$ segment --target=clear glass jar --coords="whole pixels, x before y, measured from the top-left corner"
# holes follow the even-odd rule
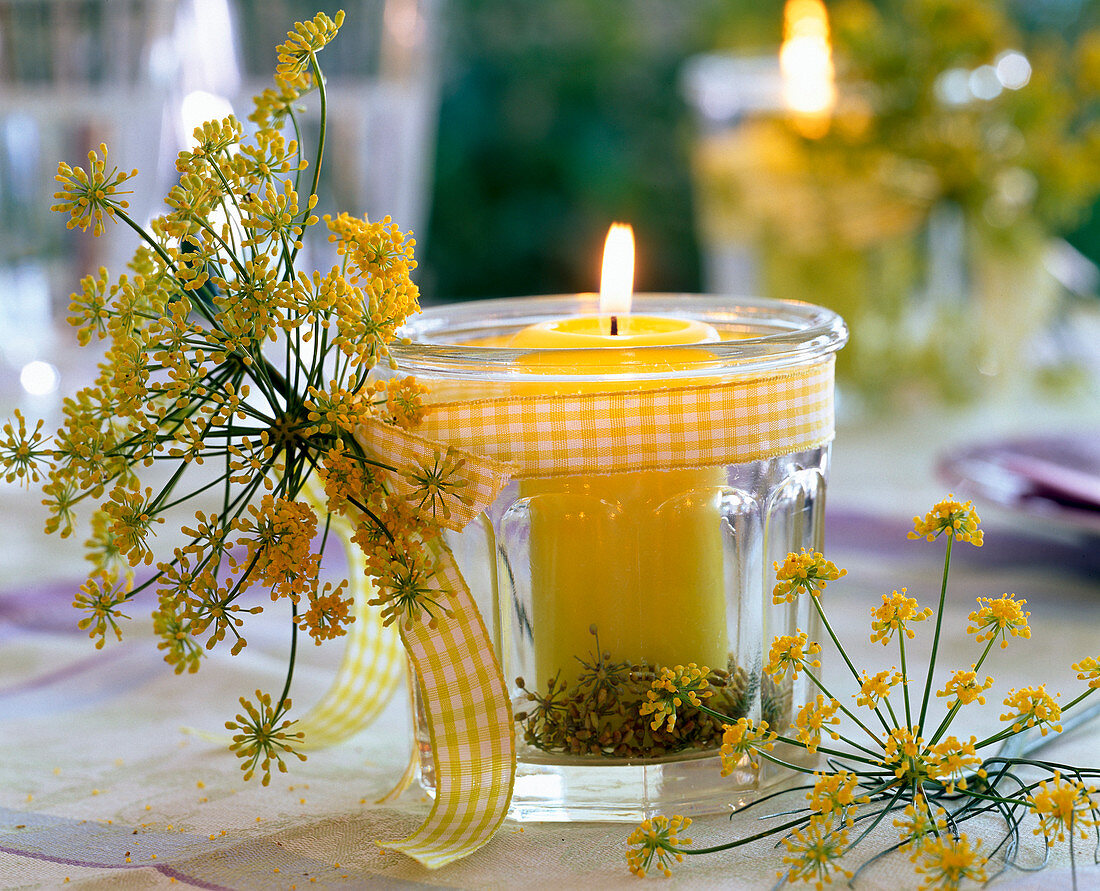
[[[791,453],[725,466],[580,473],[512,481],[484,515],[447,539],[487,624],[511,692],[517,720],[517,772],[510,816],[521,820],[636,820],[661,812],[704,813],[740,806],[783,777],[766,762],[756,770],[745,760],[729,777],[720,777],[721,723],[688,708],[673,731],[652,730],[653,716],[639,714],[652,680],[662,667],[692,663],[708,666],[716,694],[707,704],[735,719],[744,715],[783,731],[799,705],[814,697],[804,678],[778,687],[761,671],[772,636],[804,630],[814,639],[816,618],[805,603],[772,605],[772,563],[801,548],[821,550],[829,444]],[[624,391],[711,384],[788,371],[821,362],[847,341],[845,323],[830,310],[798,302],[688,295],[634,295],[634,314],[700,320],[719,330],[720,342],[625,349],[610,365],[594,349],[518,350],[507,346],[514,333],[540,321],[599,312],[596,294],[473,302],[432,308],[413,319],[402,332],[410,341],[392,348],[398,370],[429,386],[428,402],[524,395]],[[421,757],[420,783],[430,794],[434,788],[432,748],[414,683],[414,726]]]

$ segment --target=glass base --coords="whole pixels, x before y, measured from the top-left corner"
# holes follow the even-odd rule
[[[659,814],[695,817],[709,814],[730,813],[795,780],[796,772],[765,763],[759,771],[747,767],[721,777],[721,759],[715,752],[665,760],[595,762],[582,758],[547,757],[544,762],[527,755],[519,760],[508,819],[522,822],[639,822]]]
[[[720,776],[720,757],[711,755],[695,759],[665,762],[606,765],[556,763],[544,764],[525,762],[518,764],[509,818],[520,821],[576,822],[589,821],[638,822],[658,814],[693,816],[736,810],[755,798],[758,790]]]

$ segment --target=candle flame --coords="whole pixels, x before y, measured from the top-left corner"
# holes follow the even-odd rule
[[[820,138],[828,131],[837,96],[827,13],[822,0],[787,0],[784,15],[784,42],[781,48],[779,59],[783,82],[783,99],[786,106],[793,114],[795,126],[808,138]]]
[[[633,229],[629,224],[613,223],[610,228],[605,242],[600,289],[600,313],[605,315],[629,313],[631,308],[634,271],[634,240]]]

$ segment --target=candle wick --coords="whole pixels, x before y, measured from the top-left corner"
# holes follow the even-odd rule
[[[618,322],[617,315],[611,315],[610,320],[610,336],[618,336]]]

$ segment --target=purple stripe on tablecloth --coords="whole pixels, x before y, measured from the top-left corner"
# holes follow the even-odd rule
[[[214,891],[232,891],[226,887],[194,878],[167,863],[158,863],[150,859],[152,854],[162,857],[167,852],[193,856],[190,849],[201,847],[197,839],[164,833],[135,832],[135,827],[77,820],[30,812],[23,812],[0,807],[0,828],[10,830],[1,838],[0,851],[10,854],[70,866],[99,869],[134,869],[151,867],[164,875],[197,887]],[[26,838],[26,846],[17,847],[12,843],[18,838]],[[77,856],[63,856],[60,851],[75,852],[83,848]],[[123,860],[129,853],[133,862],[127,863]]]
[[[17,719],[82,710],[94,707],[99,703],[117,698],[148,683],[153,679],[171,671],[151,640],[138,643],[118,645],[107,653],[82,659],[0,691],[0,714],[5,718]]]
[[[77,624],[83,614],[72,606],[83,580],[69,578],[24,584],[18,587],[0,591],[0,623],[9,623],[29,631],[87,636],[87,631],[78,630]],[[156,601],[155,591],[151,588],[140,592],[122,608],[123,613],[130,615],[151,612]],[[138,584],[145,580],[139,577]]]
[[[131,869],[152,867],[165,876],[198,888],[228,891],[233,887],[198,878],[192,872],[224,873],[227,862],[237,864],[231,871],[246,887],[272,887],[273,870],[277,867],[282,877],[323,877],[326,888],[424,889],[434,887],[420,882],[344,868],[349,875],[339,875],[332,864],[324,863],[288,849],[276,838],[255,838],[226,836],[211,840],[188,833],[169,832],[120,823],[79,820],[0,807],[0,852],[29,859],[91,869]],[[373,827],[362,827],[363,844],[372,845]],[[128,853],[133,863],[124,862]]]
[[[167,877],[194,887],[216,891],[234,891],[229,887],[206,882],[189,876],[176,869],[160,864],[156,864],[149,862],[140,863],[110,864],[52,856],[40,853],[31,853],[7,847],[0,845],[0,852],[68,866],[101,869],[143,869],[151,867],[156,871]]]
[[[112,650],[72,662],[60,668],[8,687],[0,687],[0,697],[15,695],[34,690],[57,683],[68,681],[87,670],[102,670],[113,662],[125,657],[125,653],[119,647]]]
[[[1078,575],[1090,581],[1100,581],[1100,545],[1096,539],[1083,535],[1079,538],[1052,538],[1025,534],[1011,529],[987,527],[983,548],[954,548],[952,558],[953,564],[989,568],[1034,567],[1055,567],[1062,572]],[[861,553],[869,552],[888,558],[895,556],[914,559],[914,549],[922,543],[909,540],[906,535],[913,528],[911,522],[871,515],[866,513],[828,507],[826,513],[826,544],[830,555],[836,555],[839,550]],[[928,546],[927,559],[942,563],[942,548]]]
[[[9,623],[28,630],[67,633],[80,633],[76,626],[79,616],[71,604],[80,584],[71,580],[62,580],[49,583],[41,583],[0,592],[0,623]]]

